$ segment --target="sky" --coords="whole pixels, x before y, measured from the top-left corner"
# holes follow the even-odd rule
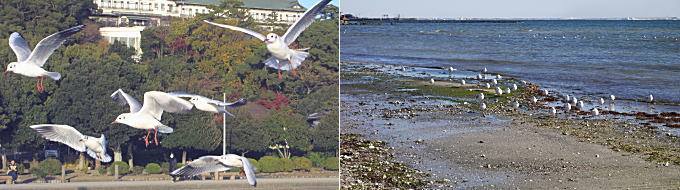
[[[340,10],[344,14],[350,13],[362,17],[381,17],[385,14],[395,18],[398,14],[402,17],[429,18],[457,18],[461,17],[470,18],[612,18],[635,17],[680,17],[680,0],[511,0],[387,0],[341,0]]]
[[[299,3],[303,6],[307,8],[308,8],[312,6],[321,0],[298,0]],[[336,6],[338,6],[339,0],[334,0],[329,3]]]

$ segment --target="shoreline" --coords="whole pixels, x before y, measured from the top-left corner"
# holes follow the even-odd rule
[[[366,139],[383,140],[397,152],[404,153],[396,159],[406,163],[411,167],[432,175],[425,180],[433,181],[432,188],[454,188],[470,187],[501,188],[536,188],[571,187],[594,188],[631,187],[676,187],[680,185],[675,179],[680,178],[680,142],[676,136],[662,133],[651,128],[618,118],[601,117],[595,118],[579,113],[559,114],[555,117],[545,114],[539,106],[527,106],[527,96],[535,95],[530,83],[509,96],[488,95],[489,109],[479,111],[473,95],[478,93],[476,85],[456,86],[447,81],[430,85],[423,78],[395,75],[384,71],[397,70],[395,66],[375,64],[343,63],[342,86],[343,114],[341,135],[352,134],[363,134]],[[519,110],[507,109],[509,101],[519,101],[523,105]],[[502,83],[513,82],[505,78]],[[390,67],[381,69],[376,67]]]

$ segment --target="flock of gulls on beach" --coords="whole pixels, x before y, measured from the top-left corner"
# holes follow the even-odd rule
[[[119,88],[110,96],[114,101],[122,105],[128,104],[130,113],[121,113],[111,124],[122,124],[147,131],[145,138],[145,145],[148,146],[151,132],[154,131],[154,143],[158,146],[157,133],[172,133],[174,129],[161,123],[162,112],[177,113],[188,113],[195,107],[199,110],[214,113],[224,113],[234,117],[226,108],[233,109],[246,104],[244,99],[231,103],[215,100],[202,96],[179,91],[169,92],[151,91],[144,93],[143,105],[133,97]],[[265,42],[267,49],[272,56],[263,63],[267,66],[278,69],[278,77],[282,78],[280,70],[291,70],[295,75],[295,68],[301,65],[309,53],[304,51],[310,48],[294,50],[289,48],[301,33],[314,22],[316,15],[332,0],[322,0],[306,11],[303,16],[288,29],[284,36],[280,38],[277,34],[271,33],[266,36],[247,29],[205,21],[210,24],[229,29],[243,32]],[[9,45],[16,55],[17,61],[9,64],[5,73],[11,72],[33,78],[39,78],[36,87],[39,92],[45,90],[42,84],[45,76],[58,81],[61,77],[60,73],[47,71],[42,68],[51,54],[71,36],[82,30],[84,26],[80,25],[53,34],[43,39],[31,51],[26,40],[17,32],[10,34]],[[52,124],[40,124],[29,127],[48,140],[62,143],[80,152],[86,152],[91,157],[102,162],[111,162],[112,158],[106,153],[107,141],[103,133],[99,138],[82,134],[76,129],[68,125]],[[195,176],[203,173],[224,171],[234,168],[242,168],[250,185],[257,186],[253,167],[246,157],[232,154],[217,156],[203,156],[184,166],[172,172],[172,176]],[[190,98],[188,101],[182,98]]]
[[[519,89],[518,84],[509,84],[503,89],[498,81],[503,78],[499,73],[494,78],[488,79],[487,77],[488,71],[486,67],[479,71],[480,73],[475,76],[474,79],[480,81],[479,86],[488,89],[495,87],[494,91],[496,96],[500,96],[504,94],[509,94]],[[568,95],[564,94],[562,101],[564,103],[562,107],[564,113],[568,113],[573,109],[581,111],[580,110],[586,109],[586,102],[580,100],[574,95]],[[483,110],[487,108],[485,101],[485,93],[483,92],[475,96],[479,103],[479,108]],[[453,82],[454,78],[451,72],[459,70],[452,67],[442,68],[449,72],[449,80]],[[558,112],[556,106],[551,106],[549,112],[551,116],[556,116]],[[592,116],[596,116],[600,115],[600,111],[595,107],[589,110]],[[511,108],[517,109],[521,108],[519,102],[515,101],[510,104]],[[615,95],[611,95],[607,97],[610,101],[610,108],[614,106]],[[540,100],[534,96],[528,100],[533,104],[537,104]],[[654,103],[654,96],[651,94],[646,98],[649,103]],[[550,92],[544,88],[541,92],[543,96],[549,96]],[[605,97],[601,97],[599,100],[599,105],[605,105]],[[461,86],[466,86],[466,80],[461,78],[460,82]],[[435,79],[430,77],[429,84],[435,84]],[[401,66],[400,71],[405,72],[406,70],[406,66]],[[525,81],[521,79],[521,83],[524,85],[529,84]],[[593,106],[597,103],[593,102]]]

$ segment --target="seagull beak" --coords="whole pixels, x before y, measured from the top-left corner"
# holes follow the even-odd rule
[[[116,121],[112,121],[114,122],[111,122],[111,124],[115,124],[120,123]]]
[[[267,42],[270,40],[267,38],[265,38],[264,41]]]

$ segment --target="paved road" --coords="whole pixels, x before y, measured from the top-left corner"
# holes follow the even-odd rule
[[[221,190],[228,189],[246,189],[250,190],[261,189],[317,189],[321,190],[326,189],[338,190],[339,186],[339,182],[338,178],[265,178],[263,179],[258,179],[258,184],[257,188],[251,187],[245,180],[228,180],[216,181],[212,180],[198,181],[183,181],[174,183],[170,181],[120,181],[98,182],[81,182],[63,183],[41,184],[20,184],[10,185],[0,184],[0,190],[8,189],[17,190],[31,189],[76,190],[97,190],[120,189],[149,190],[184,189],[217,189]]]

